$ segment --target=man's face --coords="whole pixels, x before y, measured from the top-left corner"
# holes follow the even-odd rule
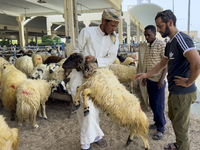
[[[157,30],[161,35],[163,38],[164,38],[170,35],[170,30],[168,24],[167,24],[162,21],[161,17],[158,17],[155,22],[156,22]]]
[[[154,33],[150,30],[152,29],[146,29],[144,34],[146,39],[148,43],[153,43],[153,42],[155,39],[156,33]]]
[[[108,21],[110,22],[106,22],[104,28],[105,33],[106,35],[111,34],[115,31],[117,26],[118,26],[119,22],[117,21]]]

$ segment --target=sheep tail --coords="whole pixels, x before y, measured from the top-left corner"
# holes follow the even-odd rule
[[[30,115],[32,114],[31,110],[31,106],[29,104],[22,100],[20,105],[18,101],[17,104],[17,111],[16,112],[18,117],[22,118],[20,119],[27,121],[25,122],[29,124],[30,122]]]

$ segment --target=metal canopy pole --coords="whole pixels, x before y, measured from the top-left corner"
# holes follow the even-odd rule
[[[189,36],[190,32],[190,0],[188,0],[188,26],[187,33]]]

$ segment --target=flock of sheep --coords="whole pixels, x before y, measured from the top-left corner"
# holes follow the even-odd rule
[[[8,61],[1,57],[0,58],[0,76],[1,90],[0,95],[5,109],[11,112],[11,120],[15,120],[15,111],[18,118],[18,125],[22,126],[23,122],[32,123],[33,127],[37,128],[36,118],[37,112],[40,117],[47,119],[45,104],[54,88],[55,90],[61,82],[64,88],[67,89],[64,81],[71,71],[71,67],[77,70],[77,66],[69,66],[72,57],[77,58],[74,60],[78,61],[77,55],[81,60],[83,57],[76,53],[66,59],[55,56],[46,56],[38,54],[33,54],[30,56],[24,56],[17,58],[10,57]],[[91,76],[84,83],[84,84],[77,89],[77,94],[74,103],[77,108],[80,104],[79,99],[80,92],[83,91],[82,94],[84,102],[85,114],[89,113],[89,108],[87,105],[87,101],[86,97],[90,96],[96,106],[100,108],[116,123],[121,126],[123,126],[130,130],[130,134],[127,143],[128,146],[133,139],[134,134],[139,134],[145,144],[145,150],[149,149],[148,139],[146,135],[148,131],[149,122],[147,117],[141,109],[139,101],[133,94],[133,87],[134,77],[137,71],[137,64],[134,59],[130,57],[124,58],[118,56],[113,64],[108,68],[97,68],[92,64],[85,68],[91,68],[92,72],[88,72]],[[17,149],[19,140],[18,137],[18,129],[10,129],[4,120],[3,116],[0,116],[0,149],[4,150],[10,146],[10,149]],[[130,88],[130,93],[121,83],[126,83]],[[81,68],[84,74],[84,67],[84,63]],[[42,109],[44,113],[40,113]]]
[[[56,56],[46,56],[35,53],[30,56],[25,55],[18,58],[11,57],[7,60],[0,56],[0,98],[2,101],[3,107],[11,113],[11,120],[14,121],[15,119],[15,112],[18,119],[18,125],[22,126],[23,122],[32,123],[33,127],[37,128],[39,127],[36,122],[36,118],[37,114],[45,119],[47,119],[45,104],[49,97],[51,93],[55,90],[62,84],[63,88],[66,88],[64,81],[66,77],[65,71],[62,67],[63,62],[67,59]],[[7,125],[2,115],[0,115],[0,150],[6,150],[17,149],[19,140],[18,137],[18,129],[10,129]]]

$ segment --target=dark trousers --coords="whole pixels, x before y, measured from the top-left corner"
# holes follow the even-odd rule
[[[150,81],[152,80],[147,79],[147,90],[149,97],[149,103],[154,115],[154,120],[155,124],[157,127],[157,131],[165,133],[164,132],[165,130],[164,125],[166,124],[165,115],[164,117],[165,101],[165,91],[166,81],[165,84],[161,89],[158,89],[158,82]]]

